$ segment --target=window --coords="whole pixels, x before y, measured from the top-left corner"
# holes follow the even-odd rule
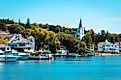
[[[6,49],[9,50],[9,48]]]
[[[110,45],[106,45],[106,47],[110,47]]]
[[[0,53],[0,55],[4,55],[4,53]]]

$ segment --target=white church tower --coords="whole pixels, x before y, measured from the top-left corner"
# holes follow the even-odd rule
[[[80,18],[79,26],[78,30],[77,28],[76,37],[78,37],[79,39],[83,39],[82,38],[84,35],[84,27],[82,27],[82,20]]]

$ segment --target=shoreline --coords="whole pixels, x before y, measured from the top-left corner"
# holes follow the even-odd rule
[[[121,53],[101,53],[98,52],[94,53],[96,56],[121,56]]]

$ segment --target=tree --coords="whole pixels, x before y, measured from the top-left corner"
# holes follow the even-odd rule
[[[101,34],[104,35],[105,35],[105,30],[101,30]]]
[[[45,48],[51,50],[52,53],[55,53],[59,45],[59,43],[58,45],[59,41],[57,37],[56,33],[52,32],[53,31],[48,31],[39,27],[38,25],[32,25],[31,28],[27,29],[26,29],[25,33],[26,31],[26,35],[30,35],[35,37],[36,44],[35,42],[36,46],[36,49],[39,50],[41,48]]]
[[[81,41],[78,39],[69,34],[66,34],[62,32],[60,32],[59,34],[58,32],[58,37],[61,43],[61,45],[66,46],[68,48],[66,49],[70,51],[69,52],[73,53],[78,52],[79,53],[80,52],[79,49],[82,48],[86,50],[86,46],[82,46],[83,44],[86,45],[83,41]]]
[[[6,29],[4,24],[0,23],[0,30],[5,31]]]
[[[21,22],[20,18],[18,21],[18,24],[20,24],[18,25],[25,26],[25,24]]]
[[[31,28],[30,21],[29,17],[27,20],[26,27],[27,28]]]
[[[3,39],[0,39],[0,44],[7,44],[8,40],[4,39],[6,40]]]
[[[14,24],[9,27],[9,31],[11,34],[15,34],[15,33],[19,34],[23,34],[25,32],[25,28],[22,26],[18,24]]]
[[[20,18],[18,21],[19,26],[21,23]]]
[[[90,32],[86,33],[86,35],[82,38],[82,42],[83,40],[85,42],[87,47],[90,48],[91,43],[92,45],[92,40],[91,33]]]
[[[69,30],[65,30],[66,35],[67,34],[70,34],[70,31]]]

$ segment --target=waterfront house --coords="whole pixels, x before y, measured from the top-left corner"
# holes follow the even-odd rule
[[[35,41],[34,37],[31,36],[27,38],[23,38],[21,34],[14,34],[12,38],[9,40],[8,45],[12,47],[13,48],[19,49],[17,48],[22,49],[26,52],[34,52],[35,50]]]
[[[113,43],[116,44],[119,46],[119,52],[121,52],[121,41]]]
[[[105,40],[105,42],[99,42],[98,45],[98,51],[101,52],[119,52],[119,46],[116,44],[114,44],[110,42],[107,41],[109,40]]]
[[[6,44],[15,49],[19,49],[17,48],[22,49],[26,52],[34,52],[35,50],[35,41],[34,37],[31,36],[27,38],[23,38],[21,34],[12,34],[2,31],[0,31],[0,39],[7,39],[8,41]],[[0,44],[0,49],[4,50],[5,46],[5,44]]]

